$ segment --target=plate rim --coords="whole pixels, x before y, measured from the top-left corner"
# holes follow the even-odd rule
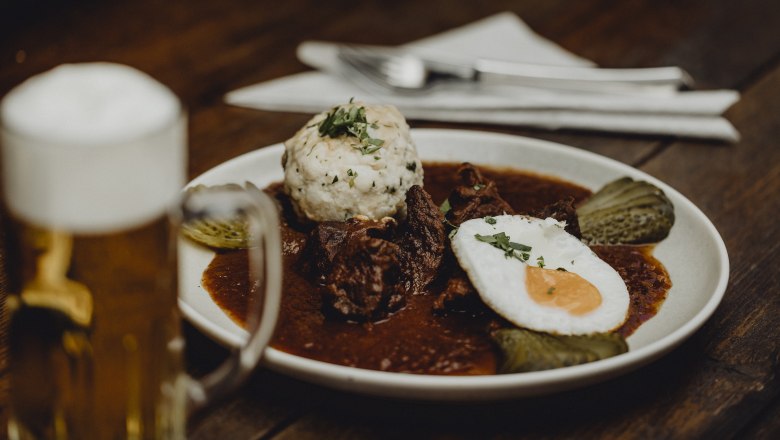
[[[664,192],[685,203],[699,225],[703,225],[716,246],[719,266],[718,279],[710,298],[692,318],[670,333],[646,345],[617,356],[591,363],[544,371],[498,375],[474,376],[444,376],[386,372],[337,365],[289,354],[271,347],[266,348],[262,365],[279,373],[332,388],[365,394],[416,400],[448,401],[469,400],[494,400],[512,397],[525,397],[559,391],[587,385],[625,373],[653,361],[671,351],[695,333],[714,314],[726,291],[729,275],[729,260],[725,243],[712,222],[695,204],[671,186],[643,171],[611,158],[579,148],[545,140],[509,134],[474,130],[430,128],[411,129],[413,140],[452,136],[487,141],[491,140],[524,144],[525,147],[548,149],[570,156],[574,159],[582,158],[641,177],[659,186]],[[233,346],[240,344],[239,338],[223,328],[213,323],[187,303],[180,294],[179,305],[184,317],[197,328],[222,345]],[[256,156],[279,154],[283,148],[283,143],[275,143],[240,155],[221,163],[192,179],[186,186],[195,185],[205,178]],[[475,389],[482,391],[482,395],[475,393]],[[576,180],[567,179],[576,184]]]

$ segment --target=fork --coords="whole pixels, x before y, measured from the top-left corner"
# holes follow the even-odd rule
[[[586,67],[571,67],[528,64],[497,60],[480,59],[472,64],[460,64],[425,58],[403,51],[379,47],[352,45],[339,45],[338,56],[353,78],[374,87],[395,93],[414,93],[426,91],[444,83],[467,82],[474,83],[511,84],[530,87],[588,92],[624,94],[671,94],[679,88],[692,85],[692,79],[685,71],[677,67],[636,68],[630,69],[610,69]]]

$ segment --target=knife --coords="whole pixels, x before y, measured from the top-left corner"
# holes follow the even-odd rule
[[[422,54],[418,51],[389,47],[346,44],[317,41],[305,41],[297,47],[297,56],[301,62],[317,69],[338,74],[361,83],[402,92],[422,91],[437,80],[482,84],[509,84],[530,87],[624,94],[644,93],[671,95],[679,88],[693,86],[692,78],[680,67],[667,67],[620,69],[605,69],[601,68],[539,65],[492,59],[468,60]],[[418,77],[412,82],[387,81],[386,72],[381,71],[391,61],[397,64],[399,60],[416,67]]]

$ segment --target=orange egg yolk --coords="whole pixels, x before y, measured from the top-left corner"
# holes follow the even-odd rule
[[[526,288],[532,300],[541,305],[562,309],[573,315],[583,315],[592,311],[599,307],[602,302],[602,296],[596,287],[588,281],[576,273],[561,270],[547,269],[528,265],[526,269]]]

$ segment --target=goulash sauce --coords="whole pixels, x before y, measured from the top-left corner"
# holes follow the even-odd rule
[[[272,345],[276,349],[296,355],[336,364],[383,371],[446,375],[474,375],[495,374],[498,354],[488,333],[505,322],[479,300],[463,312],[433,313],[434,303],[448,274],[456,270],[453,258],[445,258],[438,277],[425,294],[409,296],[404,307],[380,322],[356,323],[333,319],[324,314],[320,287],[301,273],[299,261],[306,243],[307,231],[293,221],[281,221],[284,253],[283,297],[280,315]],[[593,252],[617,270],[627,285],[631,299],[628,321],[617,331],[627,337],[641,324],[656,314],[671,285],[665,269],[652,255],[652,246],[592,246]],[[519,213],[531,212],[569,196],[579,202],[590,196],[590,190],[560,180],[528,173],[479,167],[486,177],[494,180],[504,199]],[[242,325],[247,302],[247,255],[245,251],[225,251],[217,254],[204,274],[203,284],[218,305]],[[457,183],[457,163],[426,163],[425,168],[425,189],[437,204],[442,202]],[[571,282],[587,293],[585,301],[559,297],[554,306],[572,309],[573,313],[586,313],[597,306],[601,299],[597,290],[578,275],[572,280],[555,278],[555,282]],[[549,281],[544,280],[545,274],[534,273],[532,282],[541,302],[548,301]],[[279,183],[265,189],[284,204],[285,197]],[[283,220],[292,218],[289,210],[282,209]],[[552,277],[565,277],[572,274],[558,273]],[[536,272],[549,270],[528,267]]]

